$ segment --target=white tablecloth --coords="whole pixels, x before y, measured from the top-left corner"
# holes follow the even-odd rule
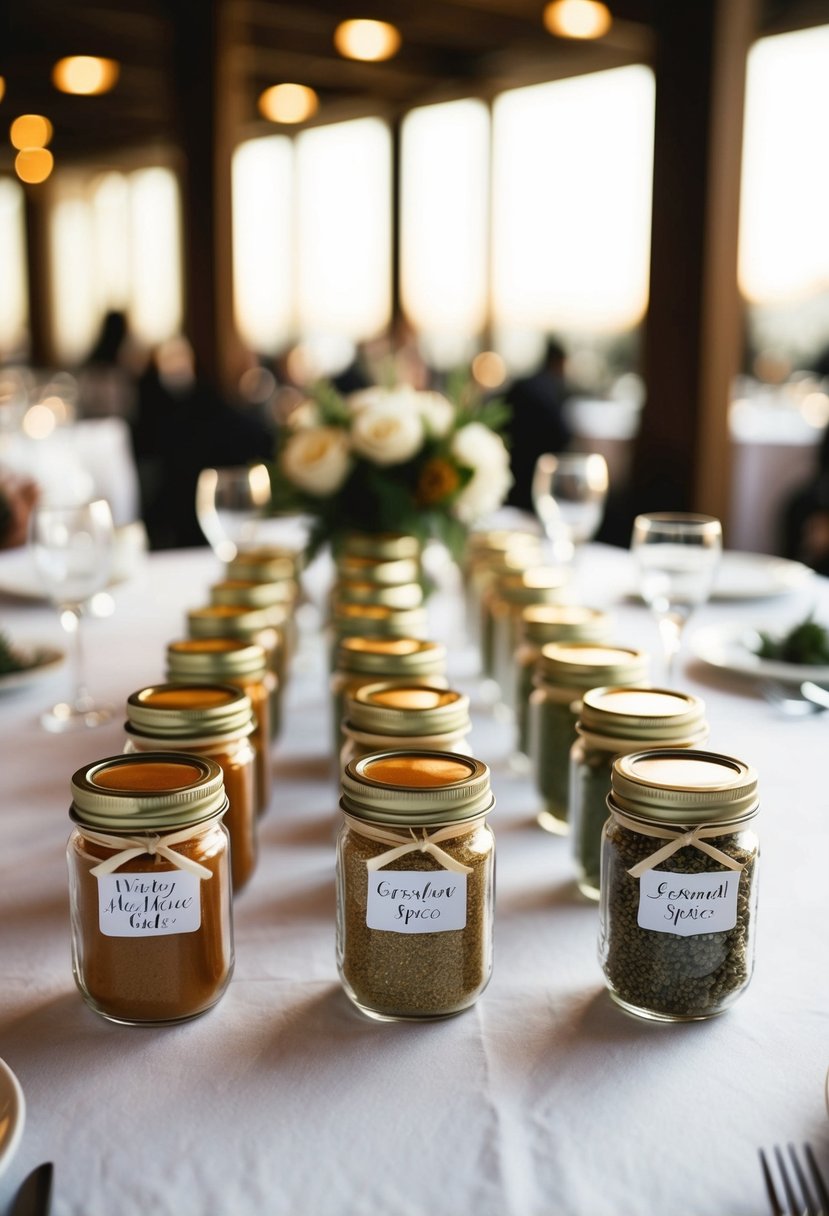
[[[763,855],[756,973],[746,995],[722,1018],[690,1025],[653,1025],[624,1015],[606,996],[596,954],[597,908],[577,897],[567,844],[536,827],[533,782],[508,770],[509,732],[475,702],[473,750],[491,764],[498,805],[492,817],[499,853],[494,975],[475,1008],[437,1024],[378,1024],[359,1016],[340,991],[334,960],[333,838],[337,798],[330,772],[322,639],[306,633],[288,699],[285,732],[275,751],[275,798],[262,826],[260,866],[236,905],[236,972],[224,999],[208,1015],[174,1028],[138,1029],[108,1024],[85,1007],[71,980],[64,852],[70,776],[81,764],[121,750],[120,722],[81,735],[49,736],[38,726],[37,711],[64,693],[65,673],[0,699],[3,787],[0,863],[0,1054],[19,1076],[29,1104],[24,1138],[0,1183],[0,1212],[29,1168],[46,1159],[56,1162],[55,1216],[632,1216],[758,1216],[767,1210],[757,1159],[757,1146],[806,1139],[829,1161],[829,1124],[822,1091],[829,1058],[827,753],[829,716],[783,721],[764,703],[753,684],[686,661],[681,684],[706,698],[712,747],[754,763],[761,779]],[[88,623],[91,689],[115,701],[163,675],[164,644],[184,632],[184,608],[201,603],[218,567],[209,552],[153,555],[142,575],[117,591],[115,615]],[[754,605],[708,605],[690,627],[722,620],[791,621],[815,596],[829,616],[829,585],[817,579],[805,595]],[[587,600],[606,605],[627,585],[628,555],[594,547],[586,552],[581,572]],[[432,633],[453,636],[450,671],[456,684],[475,691],[473,655],[457,639],[458,618],[440,598],[432,608]],[[16,637],[60,637],[51,608],[0,603],[0,626]],[[656,629],[644,608],[623,600],[614,607],[617,641],[656,646]]]

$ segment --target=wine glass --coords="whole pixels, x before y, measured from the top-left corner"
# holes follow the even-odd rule
[[[267,467],[262,463],[256,465],[203,469],[199,475],[196,490],[196,514],[203,533],[219,559],[224,562],[230,562],[241,549],[253,547],[258,523],[271,497],[271,485]]]
[[[41,504],[32,511],[29,528],[29,544],[36,568],[49,597],[59,610],[61,625],[73,639],[74,679],[74,696],[71,702],[59,702],[41,716],[42,726],[51,731],[63,731],[101,725],[112,717],[111,707],[95,703],[87,690],[80,624],[84,610],[91,598],[106,586],[111,572],[114,549],[114,531],[112,515],[107,500],[99,499],[90,502],[68,506]]]
[[[602,521],[608,488],[608,468],[604,457],[598,453],[572,453],[558,454],[544,453],[536,461],[532,484],[532,497],[536,512],[551,543],[556,560],[566,563],[572,561],[578,548],[595,535]]]
[[[708,600],[722,549],[722,528],[719,520],[710,516],[676,512],[638,515],[634,522],[631,547],[639,567],[639,586],[642,597],[655,614],[662,639],[667,683],[672,682],[684,627],[693,609]]]

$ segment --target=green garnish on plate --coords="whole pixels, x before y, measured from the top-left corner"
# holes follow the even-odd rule
[[[25,657],[15,649],[9,640],[4,634],[0,633],[0,676],[24,670],[31,665],[31,659]]]
[[[804,665],[816,665],[829,664],[829,631],[815,621],[810,615],[783,636],[776,636],[760,631],[760,645],[755,653],[762,658]]]

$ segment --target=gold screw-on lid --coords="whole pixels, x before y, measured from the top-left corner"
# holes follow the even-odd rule
[[[541,539],[538,534],[524,530],[501,529],[484,531],[472,531],[468,534],[466,544],[467,554],[471,556],[481,556],[488,554],[502,553],[523,547],[536,549],[540,547]]]
[[[386,585],[365,581],[341,579],[334,585],[334,603],[358,603],[379,604],[398,609],[407,609],[419,606],[423,600],[423,592],[420,584],[415,582],[409,583]]]
[[[648,665],[648,656],[645,652],[631,648],[606,645],[590,642],[570,642],[566,643],[548,643],[542,647],[536,669],[541,680],[555,686],[578,690],[618,684],[635,684],[646,680]]]
[[[71,780],[73,803],[69,816],[79,824],[112,832],[131,833],[171,829],[206,820],[222,812],[227,807],[222,770],[216,762],[206,757],[167,752],[148,752],[108,757],[83,766],[75,772]]]
[[[441,675],[445,672],[446,648],[442,643],[408,637],[367,637],[356,635],[341,638],[338,644],[335,667],[338,671],[375,674],[379,677],[402,677],[414,675]]]
[[[490,789],[489,768],[481,761],[454,753],[425,751],[382,751],[348,762],[342,777],[342,809],[364,820],[403,826],[450,824],[478,816],[490,811],[495,804]]]
[[[195,739],[237,734],[253,727],[250,698],[236,686],[221,684],[183,683],[165,683],[146,687],[129,695],[126,704],[128,730],[146,737]]]
[[[387,606],[374,604],[336,604],[333,609],[333,625],[336,633],[341,636],[347,634],[401,636],[416,636],[426,630],[426,613],[423,607],[408,609],[394,609]]]
[[[418,560],[412,557],[385,559],[346,553],[336,557],[336,567],[340,579],[374,583],[387,586],[394,585],[416,583],[420,573]]]
[[[252,609],[240,605],[213,604],[188,611],[187,616],[188,630],[192,636],[200,637],[223,636],[252,638],[258,633],[276,627],[268,609]]]
[[[256,581],[273,582],[296,579],[303,564],[303,556],[300,552],[284,548],[270,547],[260,547],[253,550],[242,550],[226,566],[227,577]]]
[[[234,678],[245,675],[258,676],[267,671],[267,658],[265,650],[258,644],[247,642],[242,639],[207,637],[178,640],[167,645],[167,665],[169,678],[174,682],[191,679],[223,682],[221,677]]]
[[[521,612],[521,630],[526,641],[540,645],[545,643],[579,641],[600,642],[606,640],[609,635],[611,622],[608,614],[599,610],[579,605],[560,604],[533,604],[523,608]]]
[[[348,725],[355,730],[371,734],[409,736],[455,734],[470,728],[469,699],[465,694],[449,689],[388,681],[365,685],[346,699],[345,716]]]
[[[753,816],[758,808],[758,784],[756,771],[744,762],[725,755],[701,750],[651,749],[617,757],[612,766],[610,805],[634,816],[664,822],[691,824],[734,821]]]
[[[512,605],[522,605],[530,603],[548,603],[560,600],[566,591],[570,576],[569,571],[563,567],[533,565],[517,573],[507,574],[501,577],[496,584],[498,596]]]
[[[704,703],[700,698],[684,692],[637,686],[595,687],[584,693],[578,726],[583,732],[622,739],[656,743],[703,743],[708,733]]]
[[[290,605],[295,602],[297,595],[297,585],[291,580],[269,582],[233,577],[214,584],[210,587],[210,602],[215,605],[227,604],[253,608],[268,608],[274,605]]]
[[[392,561],[399,559],[413,559],[418,562],[421,553],[422,545],[420,539],[410,534],[389,532],[375,533],[366,533],[353,531],[345,534],[339,541],[336,555],[338,564],[341,556],[346,556]]]

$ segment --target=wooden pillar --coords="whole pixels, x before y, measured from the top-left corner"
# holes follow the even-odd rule
[[[737,285],[737,244],[746,58],[755,31],[757,0],[658,0],[656,36],[656,101],[650,296],[644,343],[644,373],[647,395],[633,460],[634,507],[638,510],[699,510],[728,520],[730,453],[728,406],[731,380],[740,367],[743,338],[743,311]]]
[[[243,353],[233,314],[231,168],[238,94],[233,77],[233,48],[228,0],[172,0],[174,83],[178,139],[181,161],[183,274],[185,301],[185,332],[194,349],[199,377],[226,394],[234,390],[243,364]]]
[[[39,185],[25,186],[25,244],[28,291],[29,360],[33,366],[45,368],[55,366],[54,330],[51,308],[51,290],[49,242],[49,223],[51,190],[49,182]]]

